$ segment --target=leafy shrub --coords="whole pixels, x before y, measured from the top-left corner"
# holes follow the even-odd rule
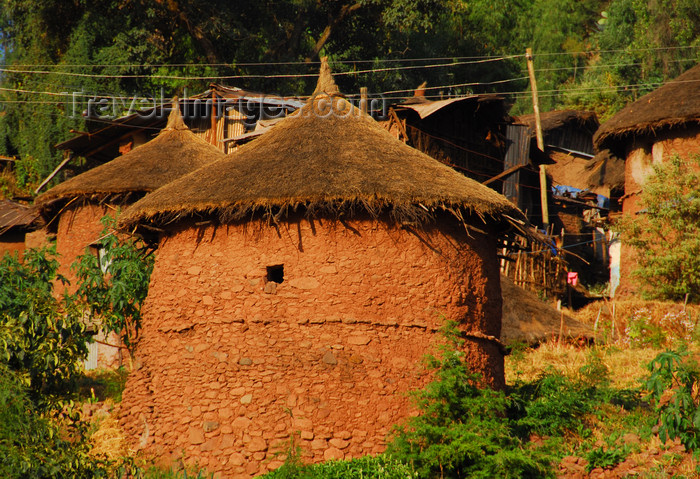
[[[528,438],[532,433],[544,436],[561,436],[570,432],[582,433],[587,430],[586,419],[587,415],[595,413],[601,404],[610,404],[621,406],[628,411],[640,405],[640,394],[638,390],[624,389],[615,389],[610,387],[609,370],[598,352],[594,350],[589,353],[586,362],[574,377],[569,377],[558,371],[551,369],[542,374],[536,380],[527,383],[519,382],[512,387],[510,393],[509,416],[513,423],[513,428],[521,438]]]
[[[648,366],[651,374],[644,384],[649,393],[649,397],[655,404],[655,410],[658,415],[660,422],[658,433],[660,439],[665,442],[669,439],[679,438],[682,444],[689,450],[696,450],[700,444],[700,371],[696,362],[688,357],[688,351],[666,351],[659,354]]]
[[[32,400],[36,402],[49,403],[68,391],[72,379],[80,369],[80,363],[87,355],[86,343],[90,337],[81,316],[70,298],[65,297],[59,302],[53,295],[53,282],[61,279],[57,274],[58,262],[54,259],[55,248],[45,248],[38,250],[26,250],[22,262],[15,256],[5,255],[0,261],[0,360],[18,374],[27,388]]]
[[[629,454],[630,450],[628,446],[616,447],[611,447],[607,448],[600,446],[588,452],[585,456],[585,458],[588,462],[586,469],[589,473],[596,468],[612,468],[626,459]]]
[[[541,435],[560,435],[567,431],[575,430],[580,427],[583,416],[592,411],[595,397],[595,390],[554,370],[541,375],[535,382],[520,385],[514,389],[512,396],[514,403],[512,411],[516,416],[516,428],[522,437],[526,437],[533,433]]]
[[[552,475],[548,458],[538,452],[525,448],[520,440],[513,435],[505,415],[507,401],[504,393],[477,387],[481,377],[471,371],[464,360],[461,348],[464,342],[454,322],[449,322],[442,330],[447,342],[440,347],[440,357],[428,356],[426,360],[427,368],[432,371],[434,379],[422,390],[415,392],[413,396],[421,414],[408,420],[406,424],[395,429],[393,441],[388,445],[387,455],[414,467],[419,477],[503,477],[548,477]]]
[[[647,178],[640,198],[643,214],[626,215],[616,224],[623,237],[623,241],[635,249],[637,266],[634,274],[641,279],[645,296],[654,299],[683,300],[687,294],[690,300],[697,302],[700,298],[696,295],[700,289],[700,216],[700,155],[695,155],[688,159],[683,159],[676,155],[663,164],[653,166],[654,174]]]
[[[63,414],[58,419],[49,417],[36,410],[16,372],[12,371],[4,364],[0,363],[0,477],[7,478],[91,478],[108,477],[108,466],[106,462],[89,455],[89,446],[83,435],[84,429],[80,424]]]
[[[281,467],[265,475],[265,479],[343,479],[362,478],[385,479],[409,479],[419,477],[407,466],[384,455],[367,456],[347,461],[332,461],[310,465],[302,465],[293,460],[286,463]]]
[[[99,318],[101,328],[106,332],[115,332],[121,335],[122,340],[127,347],[132,347],[140,329],[141,315],[140,310],[148,292],[149,281],[154,262],[152,256],[144,254],[133,239],[120,240],[114,233],[115,219],[107,214],[101,220],[104,226],[101,237],[98,242],[99,256],[87,249],[72,267],[75,271],[78,278],[77,301],[88,309],[93,317]]]

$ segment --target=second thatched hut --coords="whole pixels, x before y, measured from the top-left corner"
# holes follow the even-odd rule
[[[107,214],[114,216],[116,211],[135,202],[146,194],[208,163],[226,157],[223,152],[199,138],[184,124],[176,98],[166,126],[154,139],[107,163],[62,182],[36,198],[35,205],[47,223],[49,232],[55,233],[60,264],[59,273],[71,281],[71,288],[75,289],[75,276],[69,268],[79,255],[100,237],[103,227],[100,219]]]
[[[639,199],[647,177],[653,173],[653,165],[667,161],[673,155],[684,157],[700,153],[700,64],[688,70],[678,77],[622,109],[599,128],[594,137],[594,146],[599,153],[608,150],[610,154],[625,161],[624,195],[622,199],[622,212],[632,214],[637,213],[641,208]],[[615,297],[624,297],[640,292],[631,275],[637,263],[634,251],[625,244],[625,240],[621,237],[622,243],[619,264],[619,287],[615,293]]]

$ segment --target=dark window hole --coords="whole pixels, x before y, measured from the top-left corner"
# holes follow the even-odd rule
[[[267,281],[276,283],[281,284],[284,280],[284,265],[274,265],[266,267],[267,273]]]

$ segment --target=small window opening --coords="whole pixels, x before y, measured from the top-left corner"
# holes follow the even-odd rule
[[[281,265],[276,265],[266,267],[267,273],[267,281],[276,283],[281,284],[284,280],[284,266],[280,264]]]

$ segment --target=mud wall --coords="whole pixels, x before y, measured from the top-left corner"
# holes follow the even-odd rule
[[[0,258],[7,254],[21,258],[25,248],[25,243],[24,239],[25,235],[25,231],[9,231],[0,237]]]
[[[114,211],[106,206],[90,204],[85,204],[66,208],[59,217],[56,235],[56,248],[59,255],[59,268],[58,272],[69,280],[70,284],[66,289],[70,292],[76,291],[76,276],[70,269],[71,264],[81,255],[85,253],[85,248],[100,238],[103,226],[100,220],[105,214]],[[56,290],[59,295],[63,291],[62,286],[57,285]]]
[[[275,227],[259,224],[179,229],[161,241],[143,314],[143,328],[133,370],[123,396],[121,422],[138,447],[166,462],[183,458],[206,467],[220,477],[248,477],[279,466],[292,437],[301,447],[304,461],[350,458],[383,451],[390,428],[413,412],[406,392],[423,386],[428,380],[420,361],[439,337],[436,331],[447,317],[460,322],[469,336],[465,349],[468,360],[494,387],[504,386],[503,358],[496,342],[484,336],[499,337],[501,312],[499,275],[494,238],[472,233],[473,239],[456,227],[432,227],[417,234],[370,219],[342,223],[300,220]]]

